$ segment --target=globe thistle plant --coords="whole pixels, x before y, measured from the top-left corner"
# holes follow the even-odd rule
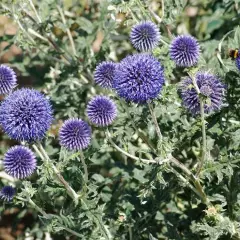
[[[80,119],[70,119],[65,121],[63,125],[60,129],[59,134],[60,141],[60,145],[71,151],[72,150],[81,150],[86,148],[89,146],[91,138],[91,129],[89,125],[84,121]]]
[[[198,72],[195,76],[196,83],[199,89],[201,96],[202,97],[203,97],[205,101],[204,106],[204,112],[206,113],[210,113],[212,112],[220,109],[222,105],[224,94],[225,84],[221,83],[217,76],[207,72]],[[200,103],[199,96],[194,86],[192,78],[188,77],[184,79],[180,85],[180,93],[183,101],[183,105],[194,115],[199,114],[200,112]]]
[[[109,97],[103,96],[96,96],[88,103],[87,108],[87,114],[90,121],[94,124],[98,126],[107,126],[111,124],[113,122],[117,115],[117,109],[115,104]]]
[[[0,65],[0,94],[6,94],[8,93],[16,86],[17,80],[15,72],[9,67],[5,65]]]
[[[159,61],[151,55],[147,54],[135,54],[125,58],[120,62],[116,68],[115,77],[114,76],[113,86],[116,90],[119,96],[123,98],[127,101],[132,101],[136,103],[145,103],[149,100],[156,98],[160,92],[164,83],[164,71]]]
[[[29,177],[33,173],[36,168],[36,159],[34,153],[28,148],[24,146],[19,145],[11,148],[7,151],[4,157],[3,163],[6,173],[10,175],[15,178],[22,179]]]
[[[5,133],[6,133],[12,138],[16,140],[29,142],[42,139],[49,128],[52,122],[52,109],[50,104],[48,100],[39,92],[35,90],[23,88],[24,89],[17,90],[10,94],[2,103],[0,107],[0,123]]]
[[[184,67],[190,67],[196,64],[197,64],[199,58],[200,52],[200,48],[198,43],[197,40],[193,37],[189,35],[181,35],[176,37],[175,37],[171,43],[170,48],[170,55],[171,59],[175,62],[177,66]]]
[[[8,202],[12,200],[15,194],[15,189],[11,186],[5,186],[1,189],[0,194],[0,198],[4,200],[4,201],[8,201]]]
[[[94,79],[97,84],[102,87],[107,88],[111,88],[112,86],[113,79],[116,65],[115,63],[107,61],[103,61],[105,62],[101,62],[96,68],[94,75]]]
[[[160,33],[158,28],[156,24],[150,21],[144,21],[132,27],[130,35],[130,39],[135,49],[139,50],[140,51],[147,51],[151,50],[157,46],[159,42],[160,38]]]

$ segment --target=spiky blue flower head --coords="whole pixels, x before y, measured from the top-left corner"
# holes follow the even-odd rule
[[[127,101],[131,101],[137,103],[145,103],[149,100],[156,98],[160,92],[164,83],[164,72],[162,67],[160,63],[156,58],[151,55],[147,54],[133,54],[135,55],[128,56],[121,61],[116,68],[113,86],[117,92],[119,96],[123,98]]]
[[[89,146],[91,138],[91,129],[87,122],[84,121],[80,119],[72,118],[74,119],[69,119],[65,121],[63,125],[60,129],[59,133],[60,145],[71,151],[74,150],[81,150],[86,148]]]
[[[236,65],[236,66],[238,69],[239,71],[240,69],[240,57],[237,57],[235,61]],[[239,52],[238,54],[240,54],[240,49]]]
[[[224,96],[225,85],[220,81],[218,77],[213,74],[206,72],[197,72],[195,76],[196,83],[204,100],[204,112],[206,113],[210,113],[214,111],[218,110],[221,108]],[[188,77],[184,79],[180,85],[180,93],[183,101],[183,105],[194,115],[199,114],[200,112],[200,105],[199,96],[196,91],[193,82],[192,78]]]
[[[197,39],[189,35],[182,35],[175,37],[171,43],[170,48],[170,55],[171,59],[175,62],[177,66],[184,67],[190,67],[196,64],[197,64],[200,54],[200,48]]]
[[[130,39],[135,49],[139,50],[140,51],[146,51],[151,50],[157,46],[159,42],[160,38],[160,33],[158,28],[156,24],[150,21],[143,21],[133,26],[130,35]]]
[[[53,114],[51,106],[49,102],[44,95],[37,91],[32,89],[23,88],[12,93],[1,103],[0,109],[0,123],[5,133],[6,133],[12,138],[19,141],[26,141],[28,142],[42,139],[49,128],[52,122],[53,118],[52,114]]]
[[[96,83],[102,87],[107,88],[111,88],[112,86],[113,79],[116,65],[116,63],[108,61],[103,61],[105,62],[102,62],[96,67],[94,75],[94,79]]]
[[[15,194],[15,189],[11,186],[5,186],[1,189],[0,194],[0,198],[4,200],[4,201],[8,201],[8,202],[12,200]]]
[[[115,104],[109,97],[103,96],[96,96],[88,103],[87,108],[87,114],[90,121],[97,126],[107,126],[111,124],[113,122],[117,115],[117,108]]]
[[[7,174],[8,174],[15,178],[22,179],[23,179],[30,176],[35,171],[36,167],[36,158],[33,152],[28,148],[24,146],[18,145],[11,148],[5,153],[3,163],[4,168]]]
[[[0,94],[6,94],[8,93],[16,86],[17,80],[15,72],[9,67],[5,65],[0,65]]]

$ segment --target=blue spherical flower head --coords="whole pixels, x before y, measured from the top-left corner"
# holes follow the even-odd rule
[[[11,148],[7,151],[4,157],[3,163],[6,173],[10,175],[15,178],[22,179],[23,179],[30,176],[35,171],[36,167],[36,158],[33,152],[28,148],[24,146],[19,145]]]
[[[87,114],[90,121],[97,126],[107,126],[111,124],[113,122],[117,115],[117,109],[115,104],[109,97],[103,96],[96,96],[88,103],[87,108]]]
[[[0,65],[0,94],[6,94],[8,93],[16,86],[17,80],[15,72],[9,67],[5,65]]]
[[[4,201],[8,201],[8,202],[12,200],[15,194],[15,189],[13,187],[9,186],[5,186],[1,189],[0,194],[0,198],[4,200]]]
[[[158,28],[156,24],[150,21],[144,21],[132,27],[132,29],[130,35],[130,39],[135,49],[139,50],[140,51],[146,51],[151,50],[157,46],[159,42],[160,38],[160,33]]]
[[[91,138],[91,129],[89,125],[84,121],[80,119],[70,119],[65,121],[59,132],[60,144],[62,146],[71,151],[72,150],[81,150],[86,148],[89,146]]]
[[[107,88],[111,88],[112,86],[113,79],[116,65],[116,63],[105,61],[103,62],[101,62],[96,68],[94,75],[94,79],[96,83],[102,87]]]
[[[173,40],[170,46],[170,55],[171,59],[175,62],[177,66],[184,67],[190,67],[196,64],[197,64],[199,57],[200,53],[200,49],[199,45],[197,41],[194,37],[187,35],[180,35],[173,39]]]
[[[236,66],[238,69],[239,71],[240,69],[240,57],[237,57],[235,61],[236,65]],[[240,54],[240,49],[239,52],[238,54]]]
[[[113,86],[116,90],[119,96],[123,98],[127,101],[131,101],[137,103],[145,103],[149,100],[156,98],[160,92],[164,83],[164,72],[162,67],[160,63],[157,59],[152,56],[148,54],[136,54],[131,56],[128,56],[121,61],[117,66],[113,83]]]
[[[17,90],[10,94],[2,103],[0,107],[0,123],[5,133],[6,133],[12,138],[19,141],[26,141],[28,142],[42,139],[49,128],[51,124],[53,119],[52,114],[52,109],[50,104],[48,100],[39,92],[35,90],[23,88],[24,89]]]
[[[225,84],[221,83],[217,76],[207,72],[198,72],[195,76],[196,83],[204,100],[204,112],[206,113],[210,113],[214,111],[218,110],[221,108],[224,96]],[[192,79],[188,77],[184,79],[180,85],[180,93],[183,101],[183,105],[194,115],[199,114],[200,112],[200,104],[199,97],[196,90],[195,89]]]

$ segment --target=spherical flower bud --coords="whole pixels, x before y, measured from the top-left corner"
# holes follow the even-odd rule
[[[81,150],[86,148],[89,146],[91,138],[91,129],[89,125],[84,121],[80,119],[74,119],[74,118],[65,121],[59,132],[60,144],[62,146],[71,151],[72,150]]]
[[[33,152],[28,148],[24,146],[19,145],[11,148],[7,151],[4,157],[3,163],[6,173],[10,175],[15,178],[22,179],[23,179],[30,176],[35,170],[37,165],[36,164],[36,158]]]
[[[52,122],[52,109],[50,104],[48,100],[39,92],[35,90],[23,88],[24,89],[17,90],[10,94],[2,103],[0,107],[0,123],[5,133],[6,133],[12,138],[19,141],[28,141],[28,142],[42,139],[49,128]]]
[[[205,113],[209,113],[217,110],[221,108],[223,100],[224,95],[225,85],[221,83],[217,76],[207,72],[198,72],[195,76],[196,83],[199,89],[201,96],[204,100],[204,111]],[[199,114],[200,112],[200,103],[199,96],[194,86],[192,78],[188,77],[181,82],[180,87],[180,93],[183,101],[183,105],[194,115]]]
[[[113,79],[116,65],[116,63],[105,61],[103,62],[101,62],[96,68],[94,75],[94,79],[96,83],[102,87],[107,88],[111,88],[112,86]]]
[[[127,101],[132,101],[136,103],[145,103],[149,100],[156,98],[160,92],[164,83],[164,72],[162,67],[160,63],[156,58],[151,55],[147,54],[137,54],[128,56],[121,61],[116,68],[115,77],[114,76],[113,86],[116,90],[119,96],[123,98]]]
[[[8,201],[8,202],[12,200],[15,194],[15,189],[13,187],[9,186],[5,186],[1,189],[0,194],[0,198],[4,200],[4,201]]]
[[[0,65],[0,94],[6,94],[8,93],[16,86],[17,80],[15,72],[9,67],[5,65]]]
[[[187,35],[181,35],[174,38],[170,46],[170,55],[171,59],[175,62],[177,66],[184,67],[190,67],[198,63],[200,53],[200,49],[199,45],[197,41],[194,37]]]
[[[133,26],[131,31],[130,38],[131,41],[135,49],[139,50],[140,51],[146,51],[151,50],[157,46],[159,42],[160,38],[160,33],[158,28],[156,24],[150,21],[143,21],[143,22],[136,24],[138,25]]]
[[[96,96],[88,103],[87,108],[87,114],[90,121],[94,124],[98,126],[107,126],[111,124],[113,122],[117,115],[117,109],[115,104],[109,97],[103,96]]]

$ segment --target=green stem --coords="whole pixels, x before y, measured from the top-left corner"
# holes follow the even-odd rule
[[[196,81],[195,77],[190,75],[191,80],[192,78],[193,84],[198,95],[199,100],[200,104],[200,113],[201,117],[202,135],[202,151],[199,165],[198,166],[196,175],[197,177],[199,176],[203,166],[206,159],[207,144],[206,137],[206,130],[205,121],[204,104],[204,100],[202,96],[199,88]]]
[[[159,138],[159,141],[162,142],[162,134],[159,126],[157,120],[154,110],[150,102],[148,102],[148,106],[153,120],[155,126],[156,132]]]
[[[80,159],[84,169],[84,177],[85,185],[88,181],[88,169],[86,164],[85,159],[83,152],[80,151],[79,154],[80,152]]]
[[[197,193],[198,191],[198,197],[199,195],[203,203],[208,204],[209,202],[205,193],[202,186],[201,185],[199,181],[185,165],[180,162],[175,158],[172,155],[169,160],[175,165],[179,168],[190,178],[193,183],[194,187],[195,186]]]
[[[156,153],[156,150],[153,144],[145,135],[142,130],[137,127],[135,123],[134,118],[132,118],[131,113],[130,115],[129,109],[125,102],[122,102],[122,105],[124,109],[127,113],[130,118],[131,118],[131,122],[133,127],[137,133],[140,138],[145,142],[154,153]]]
[[[33,0],[29,0],[30,5],[32,8],[37,18],[39,23],[41,24],[42,22],[41,18],[40,18],[36,9],[32,1]]]
[[[74,56],[78,55],[77,54],[75,46],[72,35],[69,28],[66,28],[67,33],[72,49]],[[62,10],[58,5],[57,8],[59,12],[62,19],[63,24],[66,25],[66,20],[64,14]]]
[[[182,182],[186,184],[196,195],[200,197],[201,200],[203,196],[199,191],[200,190],[195,188],[197,187],[195,187],[183,176],[173,168],[171,168],[172,172],[178,177],[182,180]]]
[[[200,163],[198,166],[197,172],[196,174],[197,178],[199,176],[203,166],[206,159],[206,151],[207,147],[206,134],[205,115],[204,117],[204,104],[203,100],[201,96],[199,96],[200,100],[200,111],[201,117],[202,133],[202,151]]]
[[[126,156],[133,159],[134,160],[138,161],[139,159],[142,162],[147,164],[152,163],[159,163],[155,160],[153,160],[143,159],[130,154],[122,149],[123,148],[118,147],[111,138],[111,135],[108,129],[106,131],[106,136],[109,141],[114,148]]]
[[[53,171],[54,172],[57,179],[65,188],[68,194],[74,201],[77,206],[79,197],[78,195],[71,187],[66,181],[63,177],[59,171],[51,161],[48,155],[42,146],[40,142],[38,145],[40,147],[38,147],[34,144],[32,145],[34,149],[40,157],[44,162],[50,164],[51,167]]]

